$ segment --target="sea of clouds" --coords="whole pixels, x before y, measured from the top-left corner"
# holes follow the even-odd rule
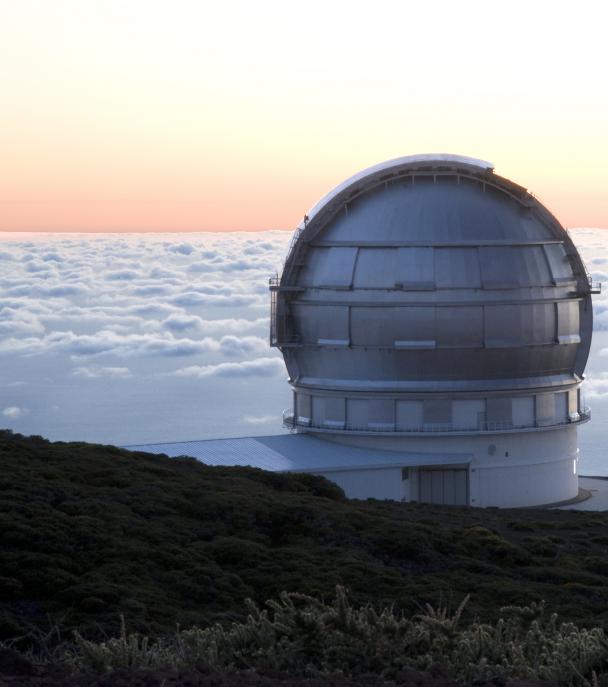
[[[0,245],[0,423],[21,432],[40,434],[55,439],[78,439],[121,444],[281,432],[281,411],[290,401],[281,354],[268,346],[269,311],[268,278],[281,267],[290,234],[278,231],[265,233],[88,235],[35,235],[5,236]]]
[[[269,309],[268,278],[281,267],[291,235],[284,231],[252,233],[68,235],[4,234],[0,241],[0,426],[53,439],[77,439],[121,445],[281,433],[281,412],[291,401],[281,354],[268,346]],[[608,474],[608,461],[604,468],[604,447],[608,434],[608,289],[594,299],[595,322],[593,347],[587,370],[586,394],[594,419],[581,430],[582,473]],[[580,229],[571,232],[595,282],[608,282],[608,230]]]

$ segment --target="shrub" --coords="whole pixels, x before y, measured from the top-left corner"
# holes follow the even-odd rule
[[[581,629],[571,623],[560,622],[555,614],[547,614],[544,603],[523,607],[505,607],[496,623],[463,622],[462,617],[467,598],[452,614],[444,608],[425,607],[419,614],[408,617],[391,607],[378,610],[369,605],[354,607],[342,587],[337,587],[335,599],[328,603],[299,593],[282,593],[279,600],[267,602],[265,610],[248,601],[248,619],[227,627],[216,625],[179,632],[169,640],[150,641],[144,636],[126,633],[123,622],[121,636],[101,643],[88,642],[77,635],[75,647],[66,654],[66,660],[78,670],[103,672],[123,668],[196,668],[221,672],[248,669],[278,672],[294,676],[320,676],[335,673],[356,676],[371,673],[390,679],[406,669],[428,670],[439,664],[451,678],[466,682],[513,679],[542,680],[554,685],[588,687],[593,681],[608,685],[608,678],[596,679],[608,669],[608,641],[602,628]]]

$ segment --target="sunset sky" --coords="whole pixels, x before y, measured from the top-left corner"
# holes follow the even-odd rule
[[[0,0],[0,231],[174,231],[288,229],[331,187],[360,169],[386,159],[419,152],[454,152],[494,161],[498,171],[532,190],[566,226],[608,227],[608,59],[606,45],[608,4],[597,2],[413,2],[405,1],[210,2],[195,0]]]

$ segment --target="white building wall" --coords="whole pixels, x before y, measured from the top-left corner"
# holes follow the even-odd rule
[[[465,436],[446,436],[430,435],[414,437],[366,436],[316,434],[319,438],[355,446],[410,453],[452,454],[459,453],[472,455],[469,477],[470,506],[520,507],[555,503],[573,498],[578,495],[577,457],[577,428],[572,424],[553,429]],[[339,478],[323,473],[344,488],[346,492],[357,493],[356,498],[378,498],[402,500],[400,475],[392,480],[387,471],[370,469],[352,472]]]

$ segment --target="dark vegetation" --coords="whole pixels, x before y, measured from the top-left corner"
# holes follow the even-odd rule
[[[248,468],[211,468],[188,458],[176,459],[82,443],[50,443],[41,438],[3,433],[0,437],[0,640],[56,625],[88,635],[117,632],[121,612],[130,629],[157,634],[212,621],[242,619],[246,597],[260,603],[287,590],[331,598],[337,584],[347,587],[354,603],[372,603],[414,612],[425,603],[453,602],[457,606],[466,594],[472,595],[468,610],[486,620],[496,619],[500,606],[546,601],[557,614],[579,623],[608,624],[608,514],[560,511],[475,509],[373,501],[347,501],[337,487],[322,478],[306,475],[281,475]]]
[[[188,458],[174,459],[84,443],[64,443],[1,432],[0,437],[0,639],[17,648],[44,647],[71,635],[74,629],[90,640],[119,634],[121,613],[129,630],[155,637],[175,635],[175,629],[245,620],[247,597],[259,604],[288,590],[330,600],[338,584],[347,588],[353,605],[391,606],[409,615],[419,613],[425,603],[455,609],[467,594],[472,594],[463,621],[497,622],[501,606],[529,605],[545,600],[552,611],[580,626],[608,626],[608,514],[560,511],[475,509],[370,501],[347,501],[337,486],[311,475],[279,475],[249,468],[211,468]]]
[[[172,636],[152,639],[122,629],[119,636],[102,642],[90,642],[76,634],[73,643],[56,648],[53,661],[48,660],[35,664],[14,652],[4,656],[5,665],[13,660],[11,686],[23,685],[24,676],[38,685],[134,685],[159,686],[168,684],[213,687],[244,685],[331,687],[363,686],[370,687],[440,687],[472,685],[532,687],[540,683],[560,687],[608,687],[608,640],[602,628],[583,629],[545,612],[544,604],[503,608],[497,623],[462,622],[465,600],[454,613],[428,606],[410,618],[390,607],[378,611],[371,606],[354,607],[343,588],[337,587],[335,599],[327,603],[298,593],[283,593],[280,599],[269,601],[263,610],[249,601],[246,621],[174,632]],[[0,674],[3,658],[0,649]]]

